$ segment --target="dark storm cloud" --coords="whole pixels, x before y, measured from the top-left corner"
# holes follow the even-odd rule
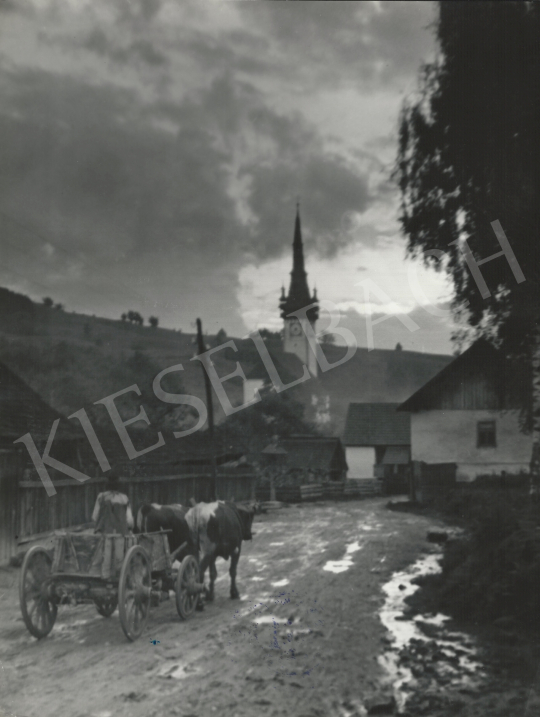
[[[314,130],[300,117],[286,119],[265,108],[258,93],[246,83],[236,83],[229,77],[218,78],[210,88],[181,103],[147,105],[133,91],[110,86],[95,86],[71,78],[37,70],[4,72],[1,89],[5,102],[0,110],[0,130],[4,139],[0,153],[0,210],[38,232],[42,238],[12,234],[41,252],[47,238],[56,251],[24,266],[13,259],[11,264],[45,286],[49,279],[58,289],[86,294],[91,302],[108,285],[111,299],[130,292],[135,299],[149,295],[148,271],[162,276],[163,288],[175,286],[181,295],[198,292],[194,276],[208,283],[209,301],[236,308],[237,269],[248,255],[259,260],[279,255],[290,245],[295,197],[298,192],[309,198],[310,225],[306,236],[321,245],[339,225],[340,213],[351,209],[362,210],[368,202],[366,182],[346,166],[343,160],[324,152]],[[249,204],[258,221],[251,228],[240,221],[228,187],[234,145],[247,131],[270,147],[268,159],[243,166],[242,173],[250,178]],[[327,253],[335,252],[337,245],[323,245]],[[167,268],[175,265],[175,275]],[[168,127],[159,125],[166,118]]]
[[[227,155],[213,146],[212,138],[203,127],[190,126],[171,132],[152,125],[135,93],[110,87],[96,87],[45,72],[27,71],[3,75],[2,96],[6,99],[0,112],[0,130],[3,140],[0,152],[0,210],[31,228],[38,228],[42,237],[70,254],[54,252],[45,260],[40,254],[44,241],[35,235],[33,251],[24,262],[24,273],[46,284],[48,276],[53,277],[57,287],[63,285],[90,295],[102,287],[100,265],[114,288],[116,275],[138,295],[147,296],[145,279],[154,272],[181,295],[195,289],[194,274],[221,292],[220,301],[231,306],[236,305],[233,265],[239,261],[239,248],[247,243],[246,231],[236,218],[234,203],[227,193]],[[68,266],[70,257],[81,263],[81,272],[73,276]],[[33,243],[27,233],[23,240]]]
[[[17,13],[23,15],[30,15],[34,13],[34,4],[29,0],[1,0],[0,5],[0,15],[5,12],[6,13]]]
[[[54,29],[51,41],[82,46],[123,65],[131,54],[131,44],[124,35],[144,37],[144,48],[151,62],[180,51],[190,55],[199,66],[211,71],[219,67],[261,78],[268,76],[300,86],[302,91],[326,86],[333,89],[345,85],[379,90],[386,86],[395,87],[402,86],[416,74],[419,56],[427,59],[433,51],[432,35],[424,31],[435,19],[435,2],[343,2],[339,1],[305,2],[240,2],[233,4],[244,26],[208,33],[194,26],[186,28],[181,20],[177,24],[167,25],[161,10],[172,5],[158,0],[116,0],[107,4],[115,17],[105,33],[98,16],[85,9],[88,17],[88,27],[83,37],[71,34],[63,36]],[[209,4],[185,3],[185,10],[195,17],[216,10],[216,28],[219,28],[219,2]],[[53,3],[48,13],[59,13],[58,5]]]
[[[117,63],[124,64],[140,61],[146,62],[150,65],[160,66],[168,63],[166,56],[160,51],[148,40],[141,39],[134,41],[123,47],[118,45],[117,41],[113,38],[109,37],[105,31],[99,27],[94,27],[89,33],[80,46],[101,56],[105,57]]]
[[[243,3],[242,14],[251,21],[253,27],[264,28],[274,38],[290,68],[291,77],[301,76],[304,81],[335,85],[359,83],[378,89],[385,84],[392,85],[400,84],[414,75],[418,67],[418,54],[427,58],[433,48],[431,35],[420,32],[434,20],[434,2],[382,2],[378,4],[369,2],[324,1],[320,2],[283,2]]]
[[[163,5],[162,0],[116,0],[115,5],[118,11],[118,17],[119,21],[131,24],[135,23],[137,25],[141,22],[146,25],[156,17]]]
[[[251,177],[250,205],[260,220],[256,232],[260,251],[262,247],[265,256],[276,255],[280,238],[285,237],[287,246],[292,240],[292,199],[297,195],[302,203],[304,216],[309,216],[309,224],[304,223],[303,232],[306,245],[313,245],[322,256],[331,257],[350,242],[350,235],[342,230],[343,218],[351,211],[363,211],[368,203],[367,180],[350,170],[342,159],[336,156],[310,156],[307,152],[300,162],[281,161],[269,167],[253,165],[245,169]]]
[[[235,81],[230,73],[216,79],[207,91],[199,93],[196,100],[187,101],[180,105],[163,105],[160,110],[170,119],[180,124],[199,125],[203,122],[222,147],[248,152],[251,159],[240,164],[238,177],[247,182],[246,202],[256,220],[249,227],[249,244],[241,244],[255,260],[275,258],[290,246],[296,196],[300,197],[310,222],[304,229],[305,239],[324,256],[331,256],[350,241],[350,236],[342,231],[342,218],[348,212],[363,212],[373,198],[369,196],[366,175],[361,174],[341,157],[325,149],[319,134],[301,115],[282,116],[264,104],[262,96],[248,83]],[[257,147],[246,148],[251,138]]]
[[[17,275],[65,293],[58,298],[74,308],[118,306],[118,295],[161,304],[180,299],[186,313],[195,315],[202,302],[219,324],[238,331],[238,274],[243,265],[281,256],[291,245],[296,196],[301,197],[306,245],[323,256],[331,256],[355,239],[343,219],[392,199],[392,186],[371,180],[383,170],[375,145],[347,154],[347,142],[324,135],[325,129],[310,120],[308,111],[294,111],[294,96],[314,97],[317,89],[354,85],[385,88],[413,71],[409,45],[417,42],[420,25],[430,13],[409,2],[406,10],[383,3],[380,14],[367,3],[176,3],[157,0],[117,0],[76,5],[53,0],[47,5],[20,4],[18,12],[35,12],[15,26],[36,56],[12,52],[1,68],[0,146],[0,211],[31,229],[26,233],[14,224],[5,229],[4,238],[29,248],[25,257],[11,245],[10,266]],[[378,229],[369,224],[360,239],[371,246],[378,240]],[[170,314],[161,323],[185,323],[185,318]],[[287,85],[287,102],[274,102]]]

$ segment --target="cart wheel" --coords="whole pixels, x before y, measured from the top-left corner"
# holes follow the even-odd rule
[[[19,595],[22,615],[27,628],[34,637],[40,639],[49,634],[55,622],[57,613],[57,605],[51,600],[49,592],[50,579],[52,574],[52,560],[48,552],[42,546],[34,546],[27,553],[23,563],[20,580]]]
[[[151,566],[149,558],[146,552],[141,546],[135,545],[130,548],[123,562],[119,580],[118,599],[120,620],[122,628],[127,638],[132,641],[140,637],[148,621],[151,595]]]
[[[199,567],[197,559],[192,555],[187,555],[182,561],[177,574],[175,590],[176,596],[176,603],[178,614],[182,619],[186,619],[192,615],[196,608],[199,599],[200,591],[197,587],[199,580]]]
[[[109,618],[113,614],[116,609],[118,605],[118,599],[116,595],[112,595],[107,597],[101,598],[95,598],[94,600],[98,613],[104,617]]]

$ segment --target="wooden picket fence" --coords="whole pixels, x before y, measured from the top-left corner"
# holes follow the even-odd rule
[[[54,530],[87,524],[90,520],[98,493],[106,489],[104,478],[92,478],[84,483],[77,483],[70,479],[53,479],[57,494],[49,497],[40,481],[19,481],[12,506],[13,518],[10,525],[10,535],[1,541],[0,550],[4,562],[17,552],[19,546],[44,538]],[[143,503],[156,503],[165,504],[178,503],[188,506],[192,498],[197,502],[209,502],[211,494],[211,476],[207,474],[192,474],[149,477],[120,478],[119,490],[128,494],[134,514]],[[230,474],[218,475],[218,497],[223,500],[249,500],[255,497],[255,473]]]
[[[376,479],[362,480],[351,480],[344,481],[331,481],[320,484],[310,484],[291,486],[276,486],[276,500],[281,502],[296,503],[323,499],[328,500],[359,499],[379,496],[382,491],[382,482]],[[260,501],[270,501],[270,490],[269,486],[257,487],[256,495]]]
[[[326,482],[322,484],[323,498],[333,500],[339,500],[344,498],[345,483],[340,481],[332,481],[330,482]]]
[[[377,479],[348,479],[345,483],[344,496],[348,498],[362,498],[373,497],[381,494],[382,490],[382,482]]]
[[[306,485],[290,486],[284,486],[276,488],[276,500],[284,502],[301,502],[314,501],[322,498],[323,492],[321,484],[304,484]]]

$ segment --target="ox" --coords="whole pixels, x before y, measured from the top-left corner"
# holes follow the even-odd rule
[[[137,514],[135,524],[135,532],[155,532],[166,529],[169,544],[169,548],[175,559],[181,561],[187,554],[195,554],[189,527],[186,521],[187,508],[179,504],[163,505],[153,503],[142,505]]]
[[[203,584],[205,571],[209,566],[210,578],[209,590],[205,590],[206,597],[210,602],[214,597],[214,584],[217,577],[215,562],[217,557],[221,557],[227,560],[231,557],[231,562],[229,572],[231,581],[230,596],[233,600],[240,597],[236,585],[236,572],[241,550],[242,540],[252,540],[252,522],[257,509],[256,504],[246,505],[230,502],[219,501],[211,503],[199,503],[188,511],[185,518],[190,529],[192,542],[199,555],[200,580]]]

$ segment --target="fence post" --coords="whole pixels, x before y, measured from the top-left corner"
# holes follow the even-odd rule
[[[411,468],[410,493],[409,497],[412,502],[422,501],[422,463],[419,461],[411,461]]]

